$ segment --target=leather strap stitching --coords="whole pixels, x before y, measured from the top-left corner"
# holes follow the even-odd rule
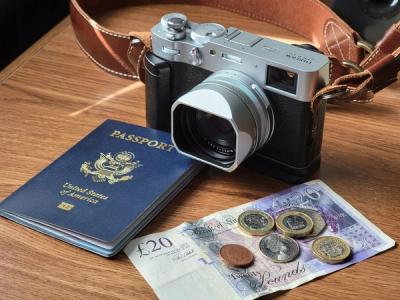
[[[335,22],[331,20],[327,22],[324,28],[324,38],[326,47],[329,52],[330,55],[334,55],[331,50],[334,46],[337,46],[343,59],[346,59],[343,52],[341,47],[340,44],[346,41],[349,43],[351,39],[349,35]],[[335,38],[336,44],[337,45],[329,45],[328,40],[328,32],[330,26],[332,31],[332,32]],[[339,41],[336,34],[335,28],[337,28],[347,37],[343,40]],[[349,44],[348,50],[348,55],[347,59],[351,58],[350,57],[350,46]]]
[[[98,66],[106,71],[120,76],[127,77],[135,79],[139,79],[139,77],[138,76],[126,73],[118,72],[107,67],[103,65],[99,62],[90,54],[84,49],[77,39],[76,40],[76,41],[78,45],[85,54]]]
[[[103,33],[104,33],[111,36],[123,38],[128,39],[132,39],[129,36],[115,33],[107,31],[108,30],[103,29],[103,27],[102,27],[96,23],[97,24],[93,27],[96,29],[102,32]]]
[[[376,56],[381,53],[381,49],[379,47],[375,49],[368,57],[365,62],[362,63],[362,65],[367,65],[372,61],[373,61]]]

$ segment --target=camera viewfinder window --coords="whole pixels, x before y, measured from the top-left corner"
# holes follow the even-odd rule
[[[296,73],[282,69],[271,66],[267,66],[267,80],[266,84],[269,86],[280,89],[287,92],[294,94],[296,94],[297,86],[297,80],[298,76]]]

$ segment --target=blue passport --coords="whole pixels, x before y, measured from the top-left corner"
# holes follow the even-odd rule
[[[198,163],[179,154],[172,144],[170,134],[168,133],[111,120],[107,120],[64,154],[2,202],[0,204],[0,215],[36,230],[95,253],[108,257],[117,254],[126,244],[135,235],[168,204],[171,199],[198,173],[201,167]]]

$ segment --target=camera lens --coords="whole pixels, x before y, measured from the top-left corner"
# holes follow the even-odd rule
[[[231,124],[226,120],[222,118],[200,111],[196,111],[196,123],[198,130],[198,132],[203,141],[216,153],[220,155],[230,157],[235,151],[235,133],[233,128]]]
[[[185,129],[183,132],[186,142],[190,144],[192,148],[209,160],[222,165],[230,164],[234,161],[235,155],[235,149],[236,137],[234,129],[229,121],[220,117],[190,107],[182,106],[180,113],[180,127]]]
[[[183,154],[227,171],[233,171],[242,161],[267,142],[273,132],[273,116],[271,107],[265,94],[255,81],[243,73],[231,70],[223,70],[215,73],[181,97],[172,106],[172,138],[177,149]]]

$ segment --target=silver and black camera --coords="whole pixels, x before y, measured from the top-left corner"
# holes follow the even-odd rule
[[[229,172],[234,170],[243,162],[253,168],[289,182],[300,182],[305,180],[320,166],[320,155],[325,109],[325,104],[322,100],[315,110],[311,110],[310,101],[317,90],[329,83],[329,58],[306,46],[291,45],[258,36],[232,27],[227,29],[216,23],[197,24],[189,21],[183,14],[173,13],[163,16],[160,22],[152,28],[152,52],[148,52],[145,57],[146,89],[146,111],[148,126],[170,132],[177,150],[185,155]]]

